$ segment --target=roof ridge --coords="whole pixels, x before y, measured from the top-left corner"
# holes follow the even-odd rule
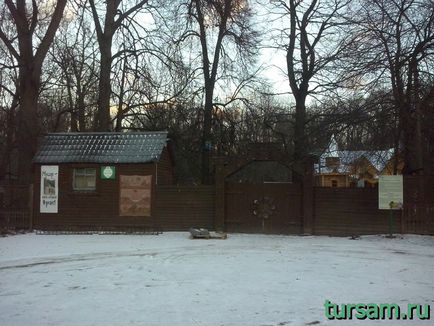
[[[123,135],[142,134],[151,134],[149,133],[159,134],[168,133],[168,131],[150,131],[130,132],[95,132],[91,131],[93,132],[60,132],[46,133],[46,135],[90,135],[95,134],[100,135],[104,134],[111,135]]]

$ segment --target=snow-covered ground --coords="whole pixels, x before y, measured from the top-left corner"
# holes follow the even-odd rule
[[[432,325],[432,321],[373,321],[369,320],[333,321],[325,318],[324,303],[326,299],[336,303],[396,303],[406,307],[407,303],[430,304],[434,308],[434,236],[409,236],[387,239],[382,236],[367,236],[355,241],[347,238],[250,235],[230,234],[227,240],[190,240],[187,233],[166,233],[161,235],[43,235],[29,234],[0,238],[0,325],[210,325],[274,325],[411,325],[415,324]]]

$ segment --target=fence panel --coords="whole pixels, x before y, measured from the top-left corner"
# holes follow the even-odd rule
[[[32,185],[0,185],[0,227],[10,229],[24,229],[31,228],[32,196]]]
[[[178,231],[187,230],[192,227],[214,229],[215,205],[215,186],[157,186],[156,189],[155,211],[156,223],[162,231]]]
[[[316,187],[314,193],[314,220],[315,234],[324,235],[336,235],[340,236],[370,234],[380,234],[389,232],[389,210],[378,210],[378,190],[370,188],[322,188]],[[402,211],[395,211],[393,221],[393,232],[397,233],[401,232],[401,219]]]
[[[404,209],[403,232],[407,233],[424,234],[434,234],[434,176],[406,176],[404,179]]]
[[[262,233],[271,234],[300,234],[302,222],[301,216],[302,206],[301,200],[302,196],[301,184],[281,183],[242,183],[226,182],[225,194],[226,230],[230,232]]]

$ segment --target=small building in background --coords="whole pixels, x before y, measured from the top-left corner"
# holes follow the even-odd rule
[[[155,189],[156,185],[169,185],[173,183],[173,161],[168,146],[167,132],[103,133],[53,133],[46,136],[40,149],[34,158],[34,186],[33,225],[35,229],[52,230],[80,229],[97,230],[146,230],[155,229],[158,225],[154,215]]]
[[[332,136],[329,146],[321,155],[319,161],[315,166],[316,181],[316,185],[322,187],[376,187],[378,184],[378,177],[381,175],[392,175],[395,162],[394,149],[366,151],[361,151],[339,150],[334,136]],[[397,170],[400,175],[403,165],[402,161],[398,161]]]
[[[277,142],[253,142],[246,145],[246,151],[245,155],[239,156],[226,157],[224,160],[228,166],[232,168],[233,170],[230,176],[227,176],[227,181],[241,183],[250,183],[254,184],[269,183],[289,183],[293,181],[293,176],[292,165],[286,155],[282,144]]]

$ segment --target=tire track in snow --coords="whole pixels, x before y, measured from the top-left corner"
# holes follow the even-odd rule
[[[32,260],[28,261],[16,262],[12,265],[6,264],[0,264],[0,271],[3,270],[23,268],[27,268],[42,265],[58,264],[63,263],[75,262],[95,260],[115,258],[132,257],[153,257],[158,254],[154,252],[120,252],[116,253],[108,252],[106,253],[80,254],[76,254],[68,256],[62,257],[55,257],[43,259],[40,259],[36,261]]]
[[[48,265],[65,263],[87,261],[105,259],[111,259],[129,257],[154,257],[158,255],[164,256],[163,261],[170,261],[177,260],[186,255],[184,250],[189,250],[190,254],[196,253],[196,249],[204,249],[201,247],[192,247],[167,248],[163,248],[156,253],[157,249],[153,248],[152,251],[141,251],[109,252],[82,254],[74,254],[66,256],[50,257],[45,257],[37,259],[25,259],[0,262],[0,271],[10,269],[29,268],[42,265]],[[169,256],[164,257],[165,255]]]

